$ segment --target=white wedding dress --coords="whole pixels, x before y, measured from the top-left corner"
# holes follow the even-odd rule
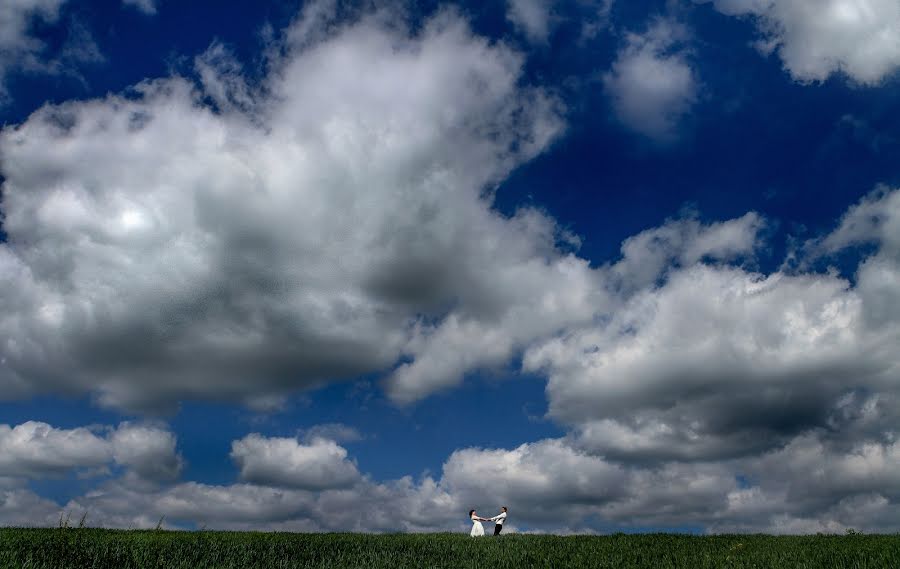
[[[473,537],[484,536],[484,530],[483,526],[481,522],[472,518],[473,524],[470,534]]]

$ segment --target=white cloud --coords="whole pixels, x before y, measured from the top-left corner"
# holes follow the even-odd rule
[[[552,27],[552,0],[507,0],[507,8],[506,17],[517,28],[528,37],[530,41],[537,43],[546,43]]]
[[[0,526],[7,527],[29,527],[33,526],[46,527],[57,523],[60,509],[53,501],[42,498],[33,492],[23,488],[13,488],[5,489],[0,484]]]
[[[626,35],[625,42],[618,52],[610,70],[603,77],[604,85],[618,119],[627,127],[642,135],[658,141],[669,141],[676,137],[679,122],[688,112],[696,100],[699,88],[696,73],[691,67],[684,44],[689,34],[684,26],[670,19],[657,19],[643,34],[631,33]]]
[[[79,72],[80,65],[100,62],[104,59],[88,28],[77,18],[62,15],[67,0],[7,0],[0,5],[0,105],[8,101],[12,94],[7,92],[6,78],[15,73],[46,74],[69,77],[83,83],[84,79]],[[33,32],[36,26],[56,28],[55,35],[61,36],[62,42],[45,42]]]
[[[65,429],[57,429],[45,423],[31,421],[13,427],[0,423],[0,476],[27,477],[53,476],[62,474],[75,468],[97,468],[107,464],[111,457],[108,441],[87,428]]]
[[[894,73],[900,64],[900,5],[894,0],[755,0],[751,2],[739,0],[713,0],[716,8],[724,14],[753,17],[763,37],[758,46],[765,54],[776,50],[786,70],[798,81],[807,82],[823,81],[833,74],[842,73],[860,84],[875,85]]]
[[[860,317],[861,301],[844,280],[838,278],[774,275],[767,277],[731,268],[716,268],[700,265],[673,273],[662,287],[637,293],[607,324],[567,334],[530,350],[525,359],[526,370],[547,369],[551,377],[548,387],[552,415],[565,419],[600,417],[626,411],[630,416],[644,406],[662,412],[665,408],[689,418],[697,415],[691,404],[704,404],[726,415],[720,418],[730,424],[746,413],[759,413],[761,409],[748,410],[744,395],[761,402],[765,400],[759,390],[772,389],[776,400],[786,403],[813,390],[819,394],[845,389],[848,371],[859,382],[875,381],[885,371],[882,365],[873,366],[870,360],[874,353]],[[710,432],[720,432],[725,425],[709,425]]]
[[[550,416],[571,428],[567,437],[532,442],[510,449],[459,449],[446,459],[441,476],[376,482],[360,472],[346,450],[333,440],[357,435],[340,424],[311,428],[299,439],[250,435],[233,443],[232,452],[242,483],[227,485],[144,482],[135,476],[142,461],[119,452],[116,459],[134,469],[65,504],[68,511],[91,511],[93,523],[125,527],[154,525],[163,515],[174,527],[195,523],[217,528],[316,531],[465,531],[465,512],[474,507],[488,514],[503,504],[510,508],[512,525],[535,531],[602,531],[609,528],[699,526],[715,531],[840,532],[849,527],[869,531],[896,531],[900,482],[897,474],[900,397],[897,387],[900,327],[883,295],[897,294],[899,192],[881,188],[849,209],[834,231],[802,248],[811,261],[857,244],[874,243],[875,251],[861,262],[855,285],[833,274],[802,271],[759,274],[747,268],[761,243],[764,222],[755,214],[708,225],[693,217],[672,220],[623,242],[621,261],[588,271],[584,287],[605,289],[601,312],[549,339],[528,345],[524,360],[525,370],[547,370]],[[39,476],[46,470],[105,465],[116,452],[114,434],[103,439],[85,430],[50,432],[46,437],[25,436],[29,444],[7,445],[15,451],[2,476]],[[11,505],[0,516],[16,517],[32,503],[36,519],[48,519],[49,503],[23,490],[17,477],[0,481]],[[96,457],[81,451],[61,466],[48,462],[65,434],[96,442]],[[156,445],[138,444],[152,456],[170,440],[163,432]],[[142,441],[132,425],[122,424],[123,440]],[[41,456],[24,470],[22,456]]]
[[[148,15],[154,15],[157,11],[157,0],[123,0],[123,5],[132,7]]]
[[[402,356],[433,358],[426,331],[452,309],[451,318],[483,331],[525,319],[534,334],[549,328],[527,314],[533,303],[545,301],[549,315],[582,293],[588,264],[556,250],[557,230],[549,218],[529,209],[509,219],[490,209],[490,190],[516,166],[546,148],[562,128],[558,103],[543,91],[520,85],[521,55],[474,35],[457,13],[443,11],[413,36],[378,12],[330,28],[326,36],[304,34],[302,18],[288,31],[262,87],[247,88],[231,58],[215,47],[197,62],[205,92],[180,77],[144,82],[129,96],[43,107],[21,125],[4,129],[1,139],[6,243],[1,245],[0,390],[6,397],[44,392],[92,392],[105,405],[158,411],[187,398],[273,403],[279,396],[337,379],[388,369]],[[397,380],[392,391],[408,399],[427,394],[431,389]],[[492,365],[498,358],[492,353],[470,357],[469,366]],[[455,383],[468,368],[449,369],[437,386]],[[200,103],[207,96],[217,101],[218,113]],[[508,340],[510,347],[530,339],[521,333]]]
[[[330,440],[314,438],[307,444],[300,444],[297,440],[252,434],[233,442],[231,456],[239,470],[241,484],[213,485],[194,482],[158,483],[147,484],[128,475],[105,482],[58,509],[76,513],[89,511],[88,524],[112,527],[152,527],[163,517],[168,527],[184,527],[188,524],[204,525],[211,528],[298,531],[430,531],[465,526],[465,514],[451,496],[428,476],[416,482],[409,477],[378,483],[360,475],[345,449]],[[11,480],[9,491],[20,491],[19,481]],[[0,502],[0,519],[15,512],[6,512]],[[42,518],[44,525],[54,523],[50,515]],[[16,495],[20,500],[28,497],[20,492]],[[324,430],[333,430],[333,426],[323,425]]]
[[[304,441],[308,443],[317,439],[324,439],[336,442],[354,442],[362,440],[365,438],[358,430],[348,425],[340,423],[322,423],[309,428],[302,431],[302,437]]]
[[[523,263],[503,267],[494,266],[494,278],[488,291],[495,300],[478,311],[454,311],[436,325],[419,325],[405,351],[415,359],[399,366],[390,378],[387,386],[389,395],[396,401],[405,402],[415,401],[436,391],[454,386],[461,382],[463,374],[472,369],[501,366],[528,343],[576,323],[590,321],[594,313],[607,305],[607,294],[586,261],[571,255],[547,261],[540,259],[526,260],[523,254]]]
[[[119,464],[128,467],[141,478],[148,480],[169,480],[177,478],[183,466],[183,460],[176,450],[177,440],[174,434],[164,429],[150,426],[122,423],[110,436],[114,460]]]
[[[195,58],[194,65],[205,94],[221,109],[231,111],[250,110],[254,104],[254,98],[250,88],[243,76],[243,67],[223,44],[217,42],[212,45],[201,55]]]
[[[751,259],[760,244],[759,235],[766,223],[757,213],[752,212],[728,221],[705,224],[693,217],[670,220],[660,226],[643,231],[624,240],[621,247],[622,259],[609,268],[619,292],[630,293],[652,286],[670,271],[692,266],[702,262],[734,262],[743,259]]]
[[[128,480],[113,480],[64,505],[67,512],[90,512],[89,523],[115,527],[153,527],[163,515],[172,528],[195,524],[211,528],[295,531],[466,531],[465,512],[474,507],[487,516],[506,504],[510,509],[510,528],[528,528],[529,532],[582,533],[629,527],[702,525],[713,531],[800,533],[811,531],[842,532],[850,526],[867,532],[897,530],[896,503],[900,482],[896,472],[897,443],[864,442],[844,448],[825,442],[824,434],[809,433],[793,438],[785,447],[746,459],[715,462],[669,462],[658,465],[623,464],[587,454],[562,439],[547,439],[509,449],[460,449],[446,460],[440,480],[424,477],[417,483],[409,477],[378,483],[363,477],[347,488],[313,491],[248,484],[214,485],[184,482],[165,487],[128,484]],[[48,525],[56,522],[51,508],[35,496],[17,492],[19,502],[31,500]]]
[[[3,84],[6,74],[13,69],[36,69],[42,67],[39,56],[44,47],[44,43],[30,33],[33,19],[52,23],[58,19],[60,8],[66,0],[6,0],[0,6],[0,102],[6,95]]]
[[[275,488],[250,484],[212,485],[187,482],[160,489],[136,488],[115,480],[66,504],[65,509],[73,512],[90,511],[92,524],[110,527],[154,527],[163,515],[169,527],[181,527],[191,523],[216,529],[294,531],[340,531],[373,532],[460,530],[464,527],[466,515],[432,479],[426,478],[417,484],[408,477],[385,483],[362,482],[349,489],[312,492],[303,490]]]
[[[339,424],[311,428],[301,439],[249,436],[234,442],[232,455],[243,483],[219,486],[186,481],[169,485],[140,466],[153,462],[170,465],[163,472],[178,472],[173,438],[164,431],[124,424],[104,437],[87,429],[60,430],[37,423],[4,430],[3,492],[9,504],[0,515],[21,520],[33,505],[35,520],[47,520],[50,504],[17,486],[17,479],[77,468],[100,468],[114,460],[132,469],[122,478],[108,482],[65,505],[71,511],[91,510],[94,524],[152,526],[163,516],[177,526],[193,522],[224,528],[378,531],[463,530],[466,510],[510,506],[514,523],[538,531],[600,530],[611,527],[700,525],[717,531],[840,531],[848,527],[872,531],[895,530],[900,481],[895,474],[900,396],[897,389],[899,320],[892,307],[897,305],[899,192],[881,188],[849,209],[833,232],[807,244],[802,253],[813,261],[855,245],[872,244],[876,250],[861,261],[855,284],[832,274],[801,271],[760,274],[747,268],[761,243],[764,222],[755,214],[707,225],[692,217],[669,221],[623,242],[621,261],[591,270],[577,268],[585,294],[572,305],[601,310],[574,327],[574,319],[557,321],[560,335],[527,346],[523,365],[527,371],[547,370],[550,415],[572,429],[567,438],[533,442],[511,449],[460,449],[446,459],[441,477],[374,482],[361,473],[337,439],[350,440],[359,435]],[[496,324],[499,331],[531,323],[524,315],[514,324]],[[603,288],[602,304],[590,303],[593,288]],[[545,332],[531,331],[518,338],[521,345]]]
[[[606,269],[623,295],[622,302],[588,326],[571,328],[554,338],[534,344],[526,351],[523,366],[527,371],[548,373],[549,415],[573,427],[578,446],[607,458],[650,463],[668,460],[711,460],[752,456],[780,446],[810,429],[829,428],[835,437],[877,436],[898,416],[887,403],[896,399],[900,360],[895,348],[900,342],[900,315],[894,308],[900,300],[900,250],[894,229],[900,219],[900,192],[881,189],[850,209],[835,232],[806,246],[812,257],[863,241],[876,243],[877,252],[860,262],[855,285],[833,274],[778,271],[767,275],[715,261],[745,258],[756,249],[760,221],[754,215],[699,229],[693,221],[671,222],[625,241],[622,260]],[[861,433],[838,421],[842,400],[867,393],[881,395],[877,419]]]
[[[267,438],[255,433],[232,442],[231,457],[239,468],[241,480],[260,485],[311,490],[320,490],[349,487],[360,480],[360,475],[354,462],[348,459],[346,449],[331,440],[315,437],[306,444],[301,444],[294,438]]]
[[[721,520],[710,527],[714,531],[757,531],[762,528],[774,533],[844,532],[847,528],[869,531],[887,531],[896,526],[897,500],[900,493],[900,479],[894,466],[898,458],[897,442],[858,441],[849,445],[835,445],[827,442],[822,434],[808,433],[794,439],[783,448],[753,459],[743,461],[737,465],[752,485],[728,493],[728,509],[721,514]]]
[[[560,245],[566,236],[547,215],[526,208],[507,218],[490,209],[490,189],[514,168],[547,147],[562,128],[559,106],[547,93],[520,85],[522,55],[473,35],[457,14],[445,11],[414,35],[371,14],[320,36],[295,23],[262,88],[249,86],[228,51],[216,45],[195,61],[202,89],[181,78],[145,82],[130,96],[45,107],[1,136],[6,242],[0,246],[0,393],[91,392],[110,405],[155,409],[185,398],[238,400],[269,406],[285,393],[366,372],[389,370],[401,357],[409,360],[388,376],[387,390],[397,401],[408,402],[456,384],[472,369],[503,365],[522,350],[526,371],[546,371],[551,416],[573,430],[566,439],[534,442],[511,449],[461,449],[448,458],[442,477],[373,482],[361,473],[335,437],[353,435],[334,427],[311,431],[301,440],[249,436],[233,443],[233,456],[244,483],[222,486],[170,481],[182,468],[173,435],[159,428],[122,424],[116,430],[58,429],[34,422],[0,431],[0,476],[18,479],[118,463],[130,471],[67,505],[99,512],[98,523],[151,526],[160,518],[225,527],[376,530],[458,528],[469,506],[504,505],[537,529],[587,527],[595,519],[617,524],[704,524],[745,529],[841,528],[869,516],[871,527],[893,527],[897,485],[887,468],[896,457],[900,243],[900,191],[880,190],[850,210],[833,233],[807,246],[812,261],[861,243],[878,249],[861,263],[854,284],[833,274],[785,270],[766,275],[752,270],[765,222],[756,214],[709,225],[689,216],[643,232],[623,242],[621,261],[595,269]],[[685,31],[662,20],[644,34],[629,36],[606,83],[616,97],[623,122],[650,136],[667,138],[696,95],[696,81],[679,46]],[[46,519],[48,504],[10,481],[0,481],[9,519],[33,506],[36,519]],[[636,72],[649,69],[661,83],[644,86]],[[807,474],[817,469],[829,474],[809,482]],[[751,480],[749,488],[734,479],[741,471]]]
[[[440,483],[461,505],[471,504],[491,511],[501,505],[509,505],[512,520],[532,528],[555,531],[568,528],[664,527],[698,525],[713,531],[800,533],[811,531],[841,532],[850,527],[869,532],[897,530],[897,497],[900,492],[900,477],[893,466],[897,462],[898,443],[865,441],[845,447],[826,442],[828,434],[811,432],[795,437],[782,448],[739,460],[688,463],[672,461],[656,465],[626,464],[583,453],[564,440],[544,440],[511,449],[466,449],[455,452],[446,462]]]
[[[586,516],[597,512],[600,505],[621,499],[626,492],[627,471],[622,467],[574,450],[563,441],[551,439],[522,445],[514,449],[465,449],[454,452],[444,464],[441,486],[448,489],[461,502],[475,508],[499,511],[500,506],[508,506],[512,521],[545,527],[580,521]],[[480,511],[481,516],[489,513]]]
[[[206,526],[210,528],[294,531],[467,531],[466,512],[473,507],[486,516],[506,505],[510,510],[510,531],[525,527],[529,532],[588,533],[620,528],[702,526],[712,531],[798,533],[813,531],[840,532],[850,527],[866,531],[896,531],[900,478],[895,467],[900,455],[896,434],[867,430],[870,426],[896,425],[896,416],[886,424],[881,414],[897,404],[874,397],[843,397],[827,429],[815,429],[790,437],[782,447],[726,460],[665,460],[653,463],[611,459],[587,452],[572,438],[540,440],[510,449],[465,448],[455,451],[445,461],[440,479],[424,475],[418,482],[409,477],[377,483],[353,470],[346,484],[320,484],[327,470],[337,479],[352,461],[334,442],[318,439],[305,446],[294,440],[253,435],[234,441],[232,454],[245,482],[221,485],[193,482],[145,483],[129,474],[105,482],[60,507],[24,489],[20,479],[0,479],[0,521],[29,525],[54,525],[61,510],[77,517],[88,511],[88,524],[112,527],[153,527],[163,517],[168,527]],[[256,472],[246,477],[249,459],[257,462]],[[833,436],[835,432],[855,432],[852,440]]]
[[[130,473],[143,480],[167,480],[175,478],[180,472],[182,460],[176,451],[176,438],[171,432],[157,427],[124,423],[115,428],[104,427],[64,429],[56,428],[42,422],[29,421],[13,427],[0,424],[0,477],[27,478],[38,478],[58,476],[77,470],[88,472],[101,472],[114,463],[128,468]]]
[[[834,253],[851,246],[869,243],[879,244],[882,256],[893,257],[900,255],[900,192],[884,187],[880,187],[848,210],[835,230],[824,238],[812,243],[818,246],[813,252],[820,255]]]

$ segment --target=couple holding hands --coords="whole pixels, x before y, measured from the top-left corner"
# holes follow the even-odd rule
[[[476,510],[470,510],[469,516],[473,523],[470,536],[475,537],[480,536],[484,536],[484,529],[481,522],[485,522],[490,521],[495,523],[494,530],[494,534],[495,536],[500,534],[504,523],[507,517],[507,509],[504,505],[501,509],[501,513],[491,518],[482,518],[476,515]]]

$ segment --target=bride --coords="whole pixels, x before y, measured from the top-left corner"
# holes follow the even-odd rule
[[[475,509],[469,511],[469,516],[473,523],[472,528],[469,535],[473,537],[484,536],[484,529],[481,521],[490,521],[488,520],[477,516]]]

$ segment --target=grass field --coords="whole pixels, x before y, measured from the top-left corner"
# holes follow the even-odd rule
[[[460,534],[296,534],[286,533],[131,531],[90,529],[0,529],[0,566],[4,569],[78,567],[121,569],[136,568],[387,568],[410,567],[423,568],[520,569],[536,567],[615,568],[787,568],[900,568],[900,535],[865,535],[778,537],[762,535],[695,536],[662,534],[591,536],[565,536],[511,535],[473,539]]]

